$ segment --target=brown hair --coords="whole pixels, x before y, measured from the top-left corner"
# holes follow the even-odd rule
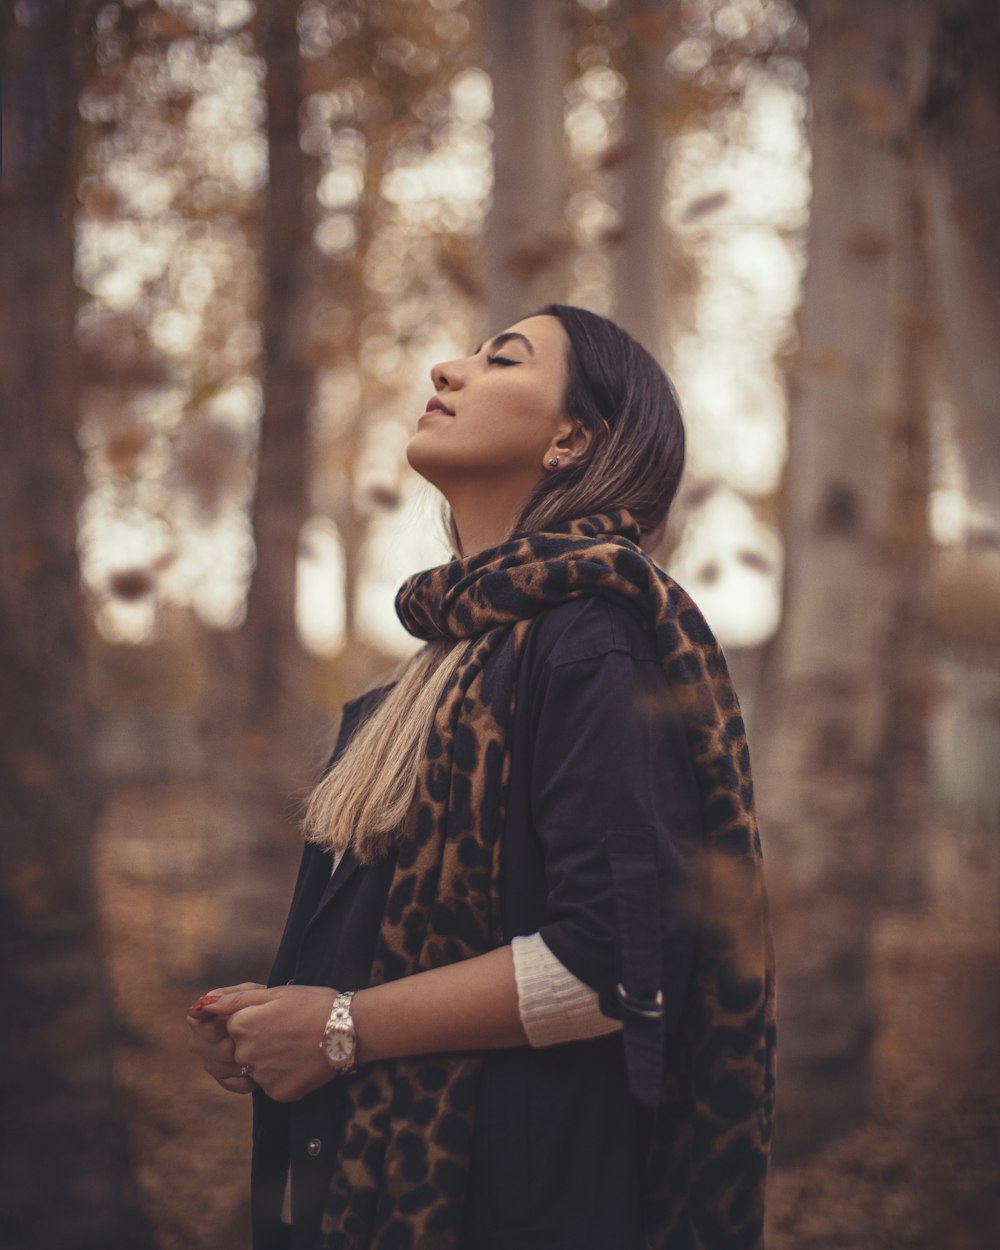
[[[552,304],[535,314],[557,316],[569,339],[566,411],[591,433],[586,451],[579,461],[556,471],[542,473],[507,533],[543,532],[567,520],[617,508],[627,508],[640,524],[642,546],[652,548],[661,537],[684,465],[684,429],[676,391],[658,363],[637,341],[609,319],[575,306]],[[395,684],[360,728],[308,800],[304,821],[308,838],[335,850],[343,850],[352,838],[359,858],[368,863],[384,855],[402,823],[411,802],[432,719],[448,679],[468,646],[468,640],[429,642],[395,671]],[[451,509],[445,505],[444,521],[455,552],[461,551]]]
[[[652,548],[661,536],[684,466],[684,430],[678,398],[670,379],[650,353],[617,324],[598,314],[574,306],[551,304],[535,314],[557,316],[569,340],[569,375],[564,408],[592,434],[587,456],[563,470],[542,474],[514,523],[512,532],[541,531],[561,521],[621,507],[628,508],[641,527],[643,547]]]

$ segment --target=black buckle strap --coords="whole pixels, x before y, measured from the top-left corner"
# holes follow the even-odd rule
[[[663,1018],[664,1012],[664,998],[662,990],[658,990],[653,998],[639,998],[628,993],[624,985],[619,982],[616,987],[619,1000],[628,1011],[645,1018],[658,1020]]]
[[[658,865],[656,830],[651,826],[631,826],[609,829],[605,840],[613,882],[618,942],[617,954],[619,977],[617,996],[622,1009],[624,1049],[630,1092],[647,1106],[657,1106],[662,1086],[662,1059],[665,1036],[665,1013],[663,989],[663,928]]]

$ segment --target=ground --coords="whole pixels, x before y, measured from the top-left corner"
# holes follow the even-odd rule
[[[1000,962],[996,860],[983,837],[961,836],[942,828],[933,840],[932,889],[919,913],[890,913],[879,922],[872,962],[881,1024],[875,1043],[876,1087],[871,1120],[863,1129],[802,1166],[771,1173],[768,1250],[995,1250],[1000,1243]],[[198,980],[205,941],[210,940],[218,857],[206,832],[230,813],[214,811],[211,795],[146,789],[120,792],[108,807],[100,841],[100,869],[106,937],[121,1024],[120,1073],[129,1103],[138,1180],[161,1250],[246,1250],[250,1100],[225,1093],[203,1073],[188,1049],[183,1009],[209,987]]]

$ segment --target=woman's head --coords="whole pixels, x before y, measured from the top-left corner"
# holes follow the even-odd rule
[[[468,356],[434,365],[431,372],[435,391],[406,450],[411,465],[453,501],[479,498],[483,507],[491,498],[515,503],[506,513],[508,521],[535,484],[545,460],[560,453],[555,448],[574,433],[575,423],[563,413],[567,383],[567,339],[558,320],[548,315],[525,318],[483,343]]]
[[[568,378],[564,401],[565,411],[588,430],[590,437],[586,454],[559,470],[541,477],[523,509],[515,529],[542,529],[553,522],[624,506],[634,515],[647,541],[654,541],[661,534],[680,481],[684,463],[684,430],[678,398],[668,377],[650,353],[613,321],[581,308],[553,304],[541,312],[559,320],[567,339]]]
[[[543,530],[573,517],[625,506],[635,517],[649,546],[662,531],[684,464],[684,432],[678,401],[670,381],[652,356],[616,323],[584,309],[551,304],[483,344],[472,356],[436,366],[432,371],[438,399],[448,411],[426,414],[408,447],[409,463],[443,491],[452,506],[452,537],[457,541],[453,515],[505,491],[511,502],[509,532]]]

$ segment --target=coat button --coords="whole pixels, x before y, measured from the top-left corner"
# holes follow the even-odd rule
[[[310,1157],[316,1157],[321,1153],[322,1147],[322,1141],[317,1138],[313,1138],[308,1143],[306,1148],[307,1152]]]

